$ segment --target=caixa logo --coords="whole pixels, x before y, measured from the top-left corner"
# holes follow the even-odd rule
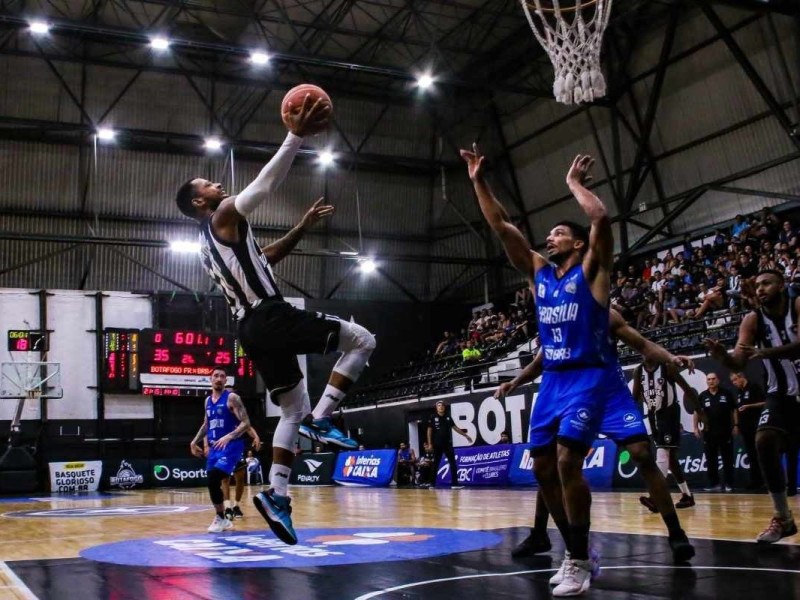
[[[203,479],[207,478],[207,473],[205,469],[187,470],[181,469],[177,467],[171,469],[165,465],[160,465],[158,464],[153,466],[153,474],[155,479],[162,482],[170,479],[170,478],[181,481],[196,479]]]

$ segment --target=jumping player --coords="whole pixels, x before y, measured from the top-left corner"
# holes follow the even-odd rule
[[[482,213],[501,241],[512,264],[528,278],[537,308],[540,337],[542,341],[544,374],[538,398],[531,415],[530,441],[534,458],[534,470],[546,503],[564,538],[567,550],[563,564],[551,582],[555,584],[554,596],[578,595],[589,589],[591,578],[599,569],[598,560],[590,560],[589,543],[591,494],[582,473],[583,459],[596,435],[601,430],[623,445],[639,443],[642,453],[649,453],[649,444],[645,428],[620,371],[609,335],[609,277],[613,256],[613,239],[610,220],[603,202],[585,187],[593,161],[589,156],[576,156],[567,175],[567,184],[591,223],[590,233],[576,223],[565,221],[556,224],[547,238],[547,259],[534,252],[491,191],[483,176],[483,159],[474,145],[472,152],[462,150]],[[673,513],[669,522],[670,543],[682,548],[675,558],[684,562],[695,553]],[[656,467],[655,473],[666,487],[665,480]]]
[[[633,376],[633,392],[634,399],[645,404],[648,409],[647,413],[656,450],[656,463],[666,479],[670,471],[683,495],[674,507],[681,509],[694,506],[695,502],[684,476],[679,461],[679,450],[681,438],[680,423],[680,407],[677,400],[676,385],[680,386],[684,393],[684,402],[687,409],[697,406],[697,393],[671,364],[660,364],[645,357],[645,360],[635,368]],[[640,496],[640,502],[653,513],[659,512],[652,498],[648,496]]]
[[[686,368],[692,370],[695,364],[688,357],[673,355],[661,346],[643,337],[638,331],[628,324],[616,310],[610,308],[610,321],[609,326],[611,335],[642,355],[654,364],[668,366],[675,369]],[[640,443],[633,443],[626,447],[651,490],[651,494],[666,511],[662,516],[668,526],[675,511],[669,500],[669,492],[666,485],[661,485],[660,479],[655,472],[657,468],[652,459],[652,454],[648,451],[644,451]],[[512,551],[512,557],[522,557],[549,551],[551,546],[547,528],[549,513],[545,504],[543,494],[537,494],[534,522],[531,534]],[[494,394],[498,398],[508,395],[521,385],[537,378],[542,373],[542,356],[540,351],[531,363],[513,381],[502,384]]]
[[[250,428],[249,417],[240,396],[224,388],[228,376],[224,368],[215,368],[211,375],[211,394],[205,399],[205,414],[203,423],[190,445],[190,452],[200,459],[203,455],[202,440],[207,436],[209,445],[209,449],[206,467],[209,493],[216,515],[208,530],[212,533],[218,533],[231,528],[232,524],[224,513],[222,482],[230,477],[244,450],[244,441],[241,436]]]
[[[797,534],[798,530],[788,505],[785,477],[781,459],[800,433],[800,413],[798,371],[793,361],[800,358],[800,341],[797,330],[798,317],[800,313],[800,296],[791,303],[784,291],[784,277],[781,271],[765,269],[756,276],[756,294],[760,307],[746,315],[740,323],[737,344],[730,354],[719,341],[711,339],[705,341],[711,356],[733,371],[741,371],[748,360],[761,360],[767,383],[766,405],[759,420],[756,435],[756,446],[759,463],[771,497],[775,511],[770,523],[757,537],[758,543],[774,543],[785,537]]]
[[[361,373],[375,347],[375,337],[360,325],[329,316],[297,309],[282,299],[270,266],[285,257],[298,242],[307,227],[332,211],[318,201],[299,225],[264,251],[255,241],[248,219],[258,206],[270,199],[286,175],[305,135],[319,131],[328,125],[330,107],[319,100],[313,103],[307,95],[302,107],[296,112],[290,103],[282,118],[289,132],[282,146],[253,181],[236,197],[228,197],[221,184],[195,177],[182,185],[175,197],[179,210],[199,223],[203,266],[228,302],[238,322],[238,336],[246,352],[254,361],[265,382],[272,402],[280,406],[281,416],[273,437],[273,457],[269,476],[270,488],[254,497],[254,504],[278,537],[287,544],[297,544],[297,537],[292,524],[290,500],[287,491],[297,437],[302,421],[306,435],[351,449],[358,445],[332,426],[330,416]],[[297,359],[298,354],[333,352],[342,352],[322,396],[312,414],[307,390]]]

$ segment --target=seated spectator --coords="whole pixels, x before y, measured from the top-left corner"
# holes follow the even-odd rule
[[[780,243],[784,243],[790,246],[797,246],[798,241],[797,238],[797,230],[791,226],[790,221],[784,221],[782,225],[782,229],[778,235],[778,240]]]
[[[434,452],[432,447],[426,442],[424,442],[422,454],[418,461],[417,466],[415,481],[416,484],[422,487],[429,487],[428,483],[432,477],[432,473],[434,458]]]
[[[532,303],[532,296],[530,288],[526,286],[516,291],[513,304],[511,305],[519,308],[524,308]]]
[[[746,221],[743,215],[740,214],[735,216],[734,223],[731,228],[731,232],[732,236],[736,237],[741,240],[745,238],[749,229],[749,225]]]
[[[253,450],[251,448],[247,453],[245,461],[247,470],[252,473],[253,472],[257,472],[260,465],[260,461],[254,454]]]
[[[434,353],[435,356],[445,356],[453,354],[456,348],[456,342],[454,334],[451,332],[445,331],[443,334],[443,339],[439,343]]]
[[[669,318],[675,323],[680,323],[686,311],[680,308],[678,298],[676,294],[669,292],[663,306],[663,319],[662,323],[665,327],[668,323]]]
[[[503,431],[500,435],[500,439],[499,444],[510,444],[511,442],[510,437],[507,431]]]
[[[718,251],[723,248],[727,245],[728,241],[727,237],[723,234],[721,230],[716,229],[714,238],[712,242],[712,245],[715,251]]]
[[[407,485],[415,483],[415,476],[417,460],[413,449],[408,447],[404,442],[401,442],[398,449],[397,482],[398,485]]]
[[[699,318],[709,311],[719,310],[725,308],[726,288],[725,279],[718,279],[714,287],[709,288],[702,283],[700,287],[701,291],[698,297],[701,303],[699,308],[692,314],[693,318]]]

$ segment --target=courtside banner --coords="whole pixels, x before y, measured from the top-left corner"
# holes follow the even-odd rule
[[[501,486],[509,484],[509,473],[514,451],[514,444],[459,448],[455,450],[457,469],[457,480],[459,485],[496,485]],[[437,475],[437,485],[451,483],[450,464],[444,456],[438,466]]]
[[[74,461],[72,462],[49,462],[50,478],[50,490],[54,492],[73,492],[98,491],[102,474],[102,461]]]
[[[158,459],[151,461],[150,481],[154,487],[192,487],[207,486],[208,482],[207,475],[205,468],[206,463],[205,459],[193,458],[182,458],[180,459]]]
[[[584,461],[583,469],[584,475],[592,487],[601,488],[610,488],[612,484],[617,455],[616,445],[611,441],[603,439],[595,441]],[[530,451],[530,447],[526,444],[517,444],[513,446],[514,450],[509,473],[509,478],[511,485],[537,485],[533,472],[533,458]]]
[[[388,486],[392,480],[397,461],[397,450],[391,449],[384,450],[370,450],[339,453],[337,458],[334,479],[338,484],[356,486]]]
[[[333,473],[336,461],[336,455],[333,453],[315,453],[313,454],[301,454],[296,456],[293,463],[290,483],[296,485],[333,485]]]

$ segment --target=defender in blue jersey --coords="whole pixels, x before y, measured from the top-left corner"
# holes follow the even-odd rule
[[[216,513],[215,519],[207,530],[213,534],[232,528],[232,523],[224,514],[222,482],[230,477],[244,453],[244,441],[241,436],[250,429],[250,421],[242,400],[238,395],[225,389],[227,374],[223,368],[216,367],[211,374],[211,394],[205,399],[205,414],[203,424],[190,444],[191,453],[198,458],[203,456],[202,440],[207,436],[209,447],[206,467],[210,497]]]
[[[461,150],[484,217],[500,239],[512,264],[528,278],[537,308],[544,363],[542,388],[531,415],[531,442],[536,476],[548,507],[565,540],[567,551],[562,567],[553,579],[555,596],[579,595],[589,589],[591,578],[597,571],[597,561],[589,558],[589,542],[591,493],[582,473],[583,459],[592,441],[603,428],[623,444],[648,443],[643,421],[631,398],[614,357],[613,346],[609,337],[609,312],[610,272],[613,260],[613,238],[610,219],[605,206],[586,186],[591,177],[589,173],[594,161],[590,156],[579,156],[573,161],[566,178],[567,185],[591,223],[589,232],[571,220],[557,223],[546,239],[547,258],[534,251],[493,194],[483,175],[483,158],[474,145],[472,151]],[[668,523],[671,538],[685,537],[676,519]],[[664,479],[667,501],[671,503]]]

